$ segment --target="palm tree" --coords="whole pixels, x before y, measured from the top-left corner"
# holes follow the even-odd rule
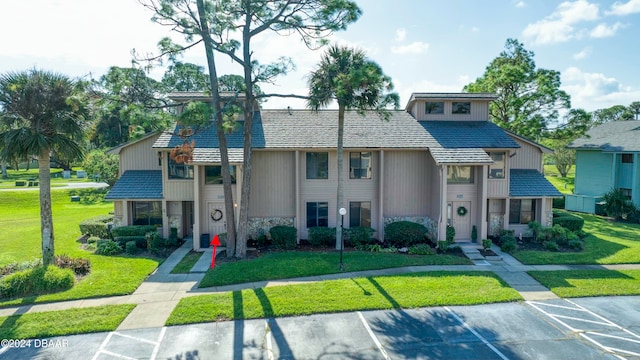
[[[82,94],[82,83],[74,81],[63,75],[34,69],[28,71],[7,73],[0,75],[0,120],[6,127],[0,135],[0,158],[7,160],[17,157],[37,156],[39,167],[41,229],[43,262],[46,266],[53,261],[54,251],[54,239],[50,187],[50,152],[55,151],[67,158],[79,158],[83,152],[81,142],[84,132],[84,122],[88,115],[88,107]]]
[[[361,112],[368,110],[375,110],[385,121],[391,114],[385,109],[392,104],[396,109],[399,105],[399,98],[396,93],[392,93],[393,85],[390,77],[386,76],[378,64],[368,59],[364,51],[343,46],[332,45],[323,55],[316,69],[311,74],[309,80],[309,99],[306,106],[317,111],[321,107],[326,107],[334,101],[338,103],[337,171],[338,175],[337,198],[337,210],[344,206],[344,195],[343,152],[344,118],[346,109],[355,109]],[[342,234],[340,226],[336,226],[336,249],[342,249]],[[340,220],[340,215],[337,215],[337,224]]]

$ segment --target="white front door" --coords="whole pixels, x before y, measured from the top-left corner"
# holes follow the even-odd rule
[[[471,216],[471,202],[466,201],[455,202],[454,200],[452,208],[453,222],[453,226],[456,232],[455,240],[470,240],[471,236],[471,224],[470,220]],[[467,209],[465,214],[465,210],[461,209]]]
[[[208,202],[208,230],[211,238],[212,237],[217,234],[226,233],[226,221],[225,206],[224,202]]]

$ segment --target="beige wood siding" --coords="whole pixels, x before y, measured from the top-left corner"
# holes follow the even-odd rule
[[[495,198],[503,198],[508,197],[509,191],[509,173],[507,172],[504,179],[487,179],[488,183],[487,188],[487,196]]]
[[[542,151],[537,147],[527,142],[521,140],[517,138],[513,138],[521,147],[514,150],[515,154],[509,158],[509,168],[514,169],[535,169],[542,172]]]
[[[431,158],[427,151],[385,151],[384,179],[384,217],[397,216],[427,216],[433,211],[429,211],[435,206],[431,202],[437,202],[439,199],[431,199],[432,175],[429,173],[433,166]]]
[[[295,216],[295,152],[291,151],[286,152],[282,151],[254,151],[252,155],[252,167],[251,200],[249,214],[250,217],[291,217]]]
[[[120,175],[124,173],[127,170],[159,170],[160,168],[158,161],[158,154],[157,150],[152,148],[153,144],[159,136],[159,134],[125,147],[120,152]]]
[[[489,118],[488,101],[475,101],[457,100],[453,101],[449,100],[444,102],[444,114],[426,114],[425,105],[427,101],[418,101],[411,109],[412,114],[417,120],[457,121],[488,121]],[[452,114],[452,102],[471,102],[471,114]],[[437,102],[438,100],[434,99],[429,101]]]

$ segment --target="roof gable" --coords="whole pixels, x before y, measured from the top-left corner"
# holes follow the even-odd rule
[[[427,130],[442,147],[447,148],[518,148],[520,147],[503,129],[492,123],[487,121],[419,121],[423,128]]]
[[[106,200],[133,199],[163,199],[162,186],[162,170],[127,170],[110,190],[105,197]]]

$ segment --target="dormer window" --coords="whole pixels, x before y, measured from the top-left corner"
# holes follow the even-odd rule
[[[471,103],[469,102],[453,102],[452,105],[452,114],[470,114]]]
[[[444,102],[426,102],[425,107],[425,113],[428,114],[444,114]]]

